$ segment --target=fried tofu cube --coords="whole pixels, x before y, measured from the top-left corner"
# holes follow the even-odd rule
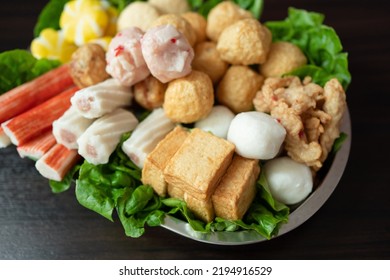
[[[187,130],[180,126],[177,126],[160,141],[153,151],[149,153],[145,161],[144,166],[142,170],[142,183],[152,186],[156,193],[161,196],[165,197],[167,193],[167,184],[165,180],[163,172],[168,162],[171,158],[177,151],[187,137],[189,133]]]
[[[183,189],[174,185],[168,184],[167,189],[167,193],[169,197],[180,199],[184,201],[184,193],[185,193]]]
[[[170,184],[174,185],[183,189],[184,191],[201,200],[206,200],[211,197],[217,185],[230,164],[234,154],[235,146],[226,140],[196,128],[193,129],[179,149],[168,163],[164,171],[165,180]]]
[[[184,197],[184,201],[186,202],[187,206],[196,217],[202,220],[207,223],[212,221],[215,217],[214,210],[212,203],[211,198],[204,200],[198,199],[190,194],[185,192]]]
[[[231,164],[212,196],[212,201],[216,216],[230,220],[238,220],[242,218],[254,199],[256,192],[256,184],[255,184],[260,172],[260,168],[257,160],[245,158],[235,154]]]

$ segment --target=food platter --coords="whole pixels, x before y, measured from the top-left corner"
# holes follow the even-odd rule
[[[289,216],[289,222],[282,225],[277,236],[275,238],[283,235],[293,230],[301,225],[316,213],[325,203],[338,185],[347,164],[351,145],[351,123],[349,111],[347,109],[342,120],[340,130],[348,135],[341,148],[336,154],[331,163],[328,171],[324,178],[317,188],[312,192],[308,198],[294,209]],[[188,223],[171,216],[166,216],[162,227],[185,237],[201,242],[219,245],[240,245],[249,244],[267,241],[267,239],[254,231],[221,232],[203,233],[194,231]]]

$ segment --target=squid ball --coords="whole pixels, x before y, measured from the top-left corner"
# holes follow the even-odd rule
[[[227,140],[233,143],[236,147],[236,153],[244,157],[254,159],[265,160],[274,158],[278,154],[286,136],[286,130],[279,122],[269,115],[261,112],[252,111],[250,112],[244,112],[237,114],[231,123],[228,132]]]
[[[303,163],[299,163],[286,156],[273,159],[267,162],[264,166],[265,175],[271,192],[274,198],[280,202],[291,205],[301,202],[311,193],[313,186],[313,180],[311,171],[309,167]]]

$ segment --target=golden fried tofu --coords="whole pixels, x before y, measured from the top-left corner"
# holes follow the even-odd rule
[[[176,126],[164,139],[160,141],[153,151],[148,155],[145,161],[144,166],[142,170],[142,183],[152,186],[156,193],[161,196],[166,196],[167,190],[167,184],[164,178],[163,171],[171,157],[172,157],[183,143],[187,137],[189,133],[187,130],[180,126]]]
[[[169,161],[164,171],[165,180],[170,184],[182,188],[184,191],[201,200],[207,200],[213,193],[218,183],[230,164],[234,153],[235,145],[223,139],[197,128],[193,129],[179,149]]]
[[[207,223],[212,221],[215,217],[214,210],[212,203],[211,198],[204,200],[198,199],[188,193],[184,193],[184,200],[187,204],[187,206],[192,212],[196,217],[202,220]]]
[[[212,203],[213,203],[216,216],[226,219],[233,220],[241,219],[251,204],[256,194],[256,187],[255,183],[260,173],[260,168],[258,164],[258,160],[248,159],[235,154],[231,164],[212,196]]]
[[[167,187],[167,193],[169,197],[175,198],[179,199],[184,200],[184,190],[181,188],[174,185],[168,184]]]

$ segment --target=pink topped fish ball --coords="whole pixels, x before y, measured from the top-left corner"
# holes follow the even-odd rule
[[[191,65],[194,55],[193,49],[184,35],[173,26],[168,24],[154,27],[147,31],[141,41],[143,55],[152,75],[163,83],[166,83],[174,79],[183,77],[189,74],[192,70]]]
[[[114,37],[110,43],[106,56],[107,63],[106,70],[112,77],[119,81],[122,86],[131,86],[149,76],[150,72],[143,57],[141,49],[141,39],[144,35],[142,30],[136,27],[131,27],[121,31]]]

